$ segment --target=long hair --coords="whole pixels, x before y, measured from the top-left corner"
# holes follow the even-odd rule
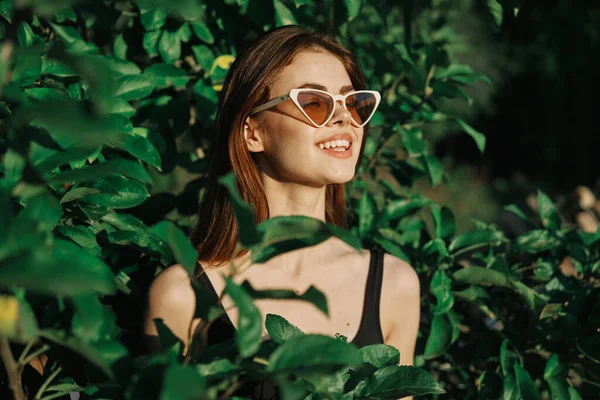
[[[208,184],[199,208],[198,221],[190,236],[191,241],[198,253],[198,259],[218,266],[232,259],[238,238],[238,223],[235,217],[226,188],[217,182],[219,177],[231,171],[235,174],[238,191],[243,199],[254,208],[257,224],[269,218],[269,208],[257,165],[246,147],[243,135],[243,125],[251,109],[271,99],[269,88],[283,69],[293,61],[295,55],[304,50],[329,52],[342,62],[356,90],[366,89],[366,78],[354,54],[338,43],[332,34],[311,31],[296,25],[288,25],[273,29],[258,39],[235,59],[226,76],[219,98],[219,103],[214,128],[214,137],[209,157]],[[326,222],[343,228],[347,228],[344,184],[329,184],[326,189]],[[365,126],[356,170],[361,163],[367,130]],[[234,256],[239,257],[248,251],[244,250]]]

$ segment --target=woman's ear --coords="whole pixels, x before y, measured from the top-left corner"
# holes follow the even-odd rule
[[[243,131],[244,135],[244,139],[247,147],[250,152],[259,152],[264,151],[263,136],[261,131],[259,125],[255,119],[251,117],[247,117],[244,123]]]

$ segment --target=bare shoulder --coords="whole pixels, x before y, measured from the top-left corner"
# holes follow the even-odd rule
[[[162,319],[175,335],[185,342],[188,337],[188,332],[195,308],[195,296],[188,273],[181,265],[177,264],[169,267],[156,276],[149,289],[146,316],[144,323],[144,329],[146,334],[151,335],[157,335],[154,319]]]
[[[418,275],[412,266],[405,261],[391,254],[384,253],[384,267],[382,289],[382,297],[386,298],[393,301],[408,297],[420,297],[420,283]]]

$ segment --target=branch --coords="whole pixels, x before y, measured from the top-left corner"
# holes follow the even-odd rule
[[[11,351],[8,339],[3,337],[4,338],[0,338],[0,355],[4,365],[7,371],[9,381],[9,385],[13,393],[14,400],[26,400],[26,399],[21,386],[18,374],[18,365],[15,360]]]

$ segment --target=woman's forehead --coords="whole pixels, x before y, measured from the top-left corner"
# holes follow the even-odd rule
[[[312,52],[304,51],[296,55],[290,64],[284,67],[278,77],[272,85],[273,91],[280,92],[288,91],[293,88],[298,88],[302,86],[317,88],[328,91],[333,94],[347,92],[352,83],[348,74],[342,62],[335,56],[329,53],[323,52]]]

